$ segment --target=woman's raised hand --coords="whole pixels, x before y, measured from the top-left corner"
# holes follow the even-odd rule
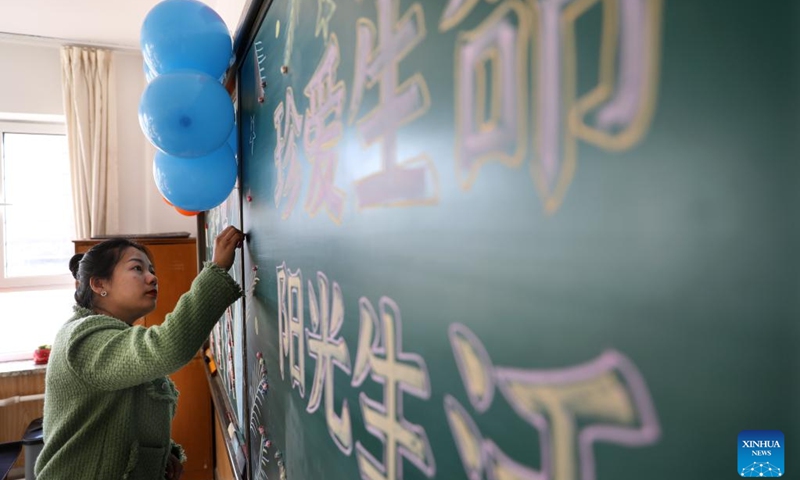
[[[221,268],[226,271],[230,269],[233,263],[235,255],[235,249],[241,245],[244,239],[244,234],[239,230],[233,226],[229,226],[218,234],[215,240],[212,262]]]

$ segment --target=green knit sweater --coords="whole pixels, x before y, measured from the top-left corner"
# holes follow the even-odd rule
[[[74,316],[58,331],[49,360],[46,380],[43,427],[45,444],[34,469],[38,480],[164,480],[166,466],[170,453],[183,458],[182,449],[171,441],[170,431],[177,400],[174,384],[165,376],[178,370],[191,360],[227,307],[242,295],[241,288],[224,270],[208,262],[162,325],[148,328],[132,326],[112,317],[97,314],[76,306]]]

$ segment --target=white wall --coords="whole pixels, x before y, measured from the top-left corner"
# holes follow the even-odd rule
[[[0,113],[51,115],[63,115],[60,76],[60,55],[58,49],[27,45],[0,42],[0,102]]]
[[[145,85],[142,69],[142,57],[137,51],[114,52],[115,79],[117,92],[119,184],[119,232],[108,233],[155,233],[177,231],[186,231],[196,236],[196,218],[182,216],[164,203],[153,182],[152,169],[153,149],[143,135],[138,123],[138,102]],[[58,45],[42,45],[0,41],[0,114],[10,114],[63,115],[60,72],[60,54]]]

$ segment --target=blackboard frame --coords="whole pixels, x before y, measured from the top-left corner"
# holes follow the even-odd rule
[[[216,419],[221,425],[228,424],[229,415],[233,410],[224,391],[218,376],[211,373],[207,361],[205,364],[205,371],[208,381]],[[247,477],[246,470],[247,462],[245,453],[242,447],[232,440],[223,429],[223,434],[225,442],[226,457],[237,480],[243,480]],[[216,444],[214,448],[216,451]]]
[[[252,42],[256,35],[259,27],[265,17],[268,10],[272,4],[273,0],[246,0],[241,19],[234,35],[233,48],[235,56],[235,63],[229,68],[228,75],[235,75],[242,63],[243,54]]]
[[[235,105],[238,97],[238,71],[247,48],[252,43],[260,25],[272,4],[272,0],[246,0],[237,26],[233,36],[233,46],[234,60],[226,73],[222,83],[226,86]],[[241,445],[223,429],[224,445],[227,459],[231,470],[237,480],[244,480],[250,478],[247,459],[247,446],[250,442],[250,435],[248,426],[238,426],[244,429],[247,445]],[[233,416],[233,409],[219,377],[211,372],[206,358],[205,372],[208,382],[215,414],[215,421],[219,421],[220,425],[227,426]],[[206,243],[205,235],[201,235],[205,228],[206,222],[206,212],[200,212],[196,218],[196,222],[198,245],[198,264],[201,269],[209,247]],[[246,358],[246,332],[243,332],[243,338],[238,339],[242,342]],[[245,392],[247,390],[247,366],[245,365],[245,374],[243,379]],[[238,108],[236,114],[236,125],[241,125]],[[246,397],[245,402],[245,409],[249,411],[249,403]],[[238,175],[241,179],[241,164],[240,162]],[[217,447],[216,442],[214,442],[215,454]]]

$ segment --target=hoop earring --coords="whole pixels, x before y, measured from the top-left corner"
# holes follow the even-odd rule
[[[102,292],[101,290],[100,296],[105,297],[107,296],[107,291],[103,290]]]

